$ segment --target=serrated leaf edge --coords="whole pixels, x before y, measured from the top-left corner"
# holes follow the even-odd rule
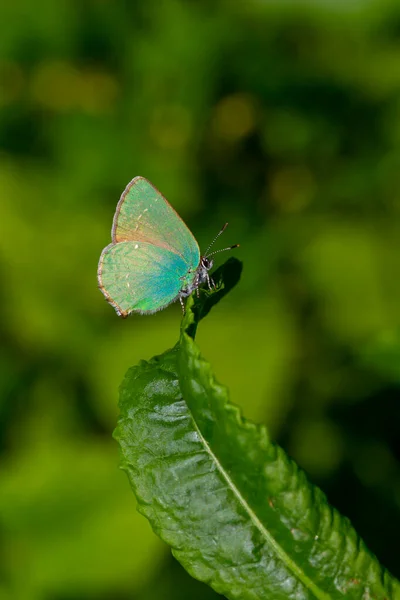
[[[320,600],[330,600],[331,596],[319,588],[290,557],[275,540],[242,496],[237,488],[203,436],[197,424],[189,406],[188,407],[194,427],[200,439],[204,445],[210,457],[215,463],[218,470],[232,492],[255,526],[265,538],[268,544],[272,547],[276,554],[293,574],[314,596]],[[226,390],[227,398],[229,394],[227,388],[218,383],[212,371],[211,366],[202,356],[199,349],[191,337],[183,329],[182,336],[186,344],[191,345],[194,351],[190,352],[191,356],[191,360],[201,363],[200,372],[207,373],[210,382],[210,386],[216,389],[218,388]],[[228,400],[226,406],[230,411],[235,413],[236,419],[241,428],[258,430],[261,434],[266,443],[270,443],[265,427],[257,425],[245,419],[242,414],[240,407],[233,404]]]

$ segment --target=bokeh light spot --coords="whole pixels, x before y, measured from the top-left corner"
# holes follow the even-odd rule
[[[52,61],[38,64],[33,74],[31,85],[31,93],[34,101],[44,107],[56,111],[67,111],[76,107],[77,101],[77,96],[79,92],[80,79],[78,71],[70,64],[66,62],[56,61]]]
[[[0,61],[0,86],[1,90],[0,99],[0,105],[5,105],[13,102],[21,95],[24,84],[24,75],[22,69],[18,63],[9,61]]]
[[[118,85],[116,80],[109,74],[103,71],[98,70],[92,71],[88,70],[81,74],[79,103],[84,111],[91,113],[103,113],[111,110],[118,95]]]
[[[230,142],[234,142],[246,136],[253,131],[256,121],[256,115],[254,103],[252,97],[244,94],[236,94],[222,99],[217,105],[214,111],[213,128],[216,136]]]
[[[293,212],[299,211],[306,207],[312,200],[315,194],[316,188],[316,183],[312,173],[306,166],[291,166],[289,167],[284,167],[276,171],[272,176],[270,182],[270,195],[274,204],[284,211]]]
[[[191,118],[187,109],[183,106],[175,104],[169,105],[157,106],[152,113],[149,132],[152,139],[161,149],[170,150],[178,150],[186,146],[191,134]]]
[[[80,70],[69,63],[60,61],[53,61],[39,64],[33,74],[31,85],[31,91],[33,99],[36,103],[46,108],[59,112],[75,110],[82,110],[88,113],[101,113],[109,110],[112,106],[117,95],[118,89],[116,80],[108,73],[98,70]]]

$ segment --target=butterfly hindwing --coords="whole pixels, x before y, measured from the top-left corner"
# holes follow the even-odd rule
[[[188,269],[187,265],[180,255],[165,248],[147,242],[137,241],[126,241],[115,244],[111,244],[104,249],[101,255],[98,270],[98,277],[100,289],[106,298],[114,307],[121,316],[128,316],[130,312],[152,313],[164,308],[178,297],[182,287],[182,278],[187,277]]]
[[[112,234],[112,241],[116,243],[128,241],[146,242],[180,255],[190,268],[197,268],[200,258],[200,251],[196,240],[184,222],[164,197],[147,179],[139,176],[134,178],[128,185],[122,195],[117,207],[113,223]]]

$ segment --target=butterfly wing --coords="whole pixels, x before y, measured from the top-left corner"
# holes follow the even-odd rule
[[[126,241],[115,244],[111,244],[104,249],[100,257],[98,272],[99,287],[109,303],[113,305],[119,315],[126,317],[132,312],[146,313],[150,314],[162,309],[172,302],[176,300],[182,287],[182,277],[186,278],[188,274],[188,266],[179,254],[147,242],[139,241]]]
[[[196,240],[184,222],[160,192],[146,179],[140,176],[134,178],[128,185],[123,193],[117,206],[112,229],[112,242],[117,243],[127,241],[146,242],[179,255],[187,264],[189,268],[197,268],[200,260],[200,251]]]

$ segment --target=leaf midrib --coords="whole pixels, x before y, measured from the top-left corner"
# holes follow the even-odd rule
[[[227,483],[229,487],[255,526],[265,538],[272,547],[278,556],[286,566],[304,585],[307,588],[320,600],[331,600],[331,596],[319,588],[290,557],[278,543],[266,528],[246,501],[241,495],[239,491],[212,450],[209,444],[201,432],[189,407],[188,409],[195,429],[201,441],[204,445],[210,457],[215,463],[218,470]]]

